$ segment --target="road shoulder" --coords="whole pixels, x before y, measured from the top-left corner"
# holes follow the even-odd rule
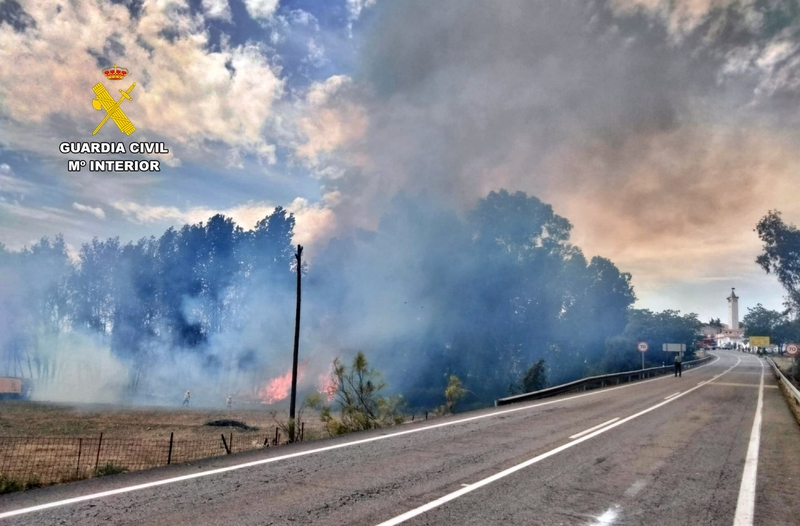
[[[800,427],[794,417],[780,389],[765,389],[761,440],[756,495],[756,512],[754,525],[790,524],[797,520],[793,512],[796,508],[797,492],[800,487],[800,456],[797,451],[800,440]],[[765,386],[778,384],[771,373],[766,375]]]

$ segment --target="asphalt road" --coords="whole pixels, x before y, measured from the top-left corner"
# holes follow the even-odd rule
[[[735,524],[784,525],[800,524],[795,498],[800,482],[800,429],[790,413],[766,363],[751,355],[722,351],[715,362],[683,374],[531,403],[509,406],[344,437],[282,447],[206,461],[13,494],[0,498],[0,516],[19,510],[23,513],[0,518],[0,524],[41,525],[278,525],[291,524],[388,526],[392,524],[521,525],[731,525]],[[69,503],[62,501],[110,491],[117,493]],[[760,434],[753,434],[757,412],[760,417]],[[764,409],[757,411],[761,392]]]

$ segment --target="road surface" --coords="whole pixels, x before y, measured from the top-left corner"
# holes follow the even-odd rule
[[[766,362],[752,355],[722,351],[715,362],[682,374],[534,402],[484,410],[442,419],[203,461],[14,494],[0,498],[0,524],[63,525],[274,525],[297,524],[334,525],[527,525],[783,525],[800,524],[796,503],[800,473],[800,431],[778,389]]]

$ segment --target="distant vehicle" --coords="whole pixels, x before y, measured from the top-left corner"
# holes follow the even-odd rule
[[[717,345],[716,340],[712,338],[707,338],[702,340],[698,341],[697,346],[702,349],[711,350],[717,350]]]
[[[0,377],[0,399],[27,399],[30,395],[32,387],[29,380],[17,377]]]

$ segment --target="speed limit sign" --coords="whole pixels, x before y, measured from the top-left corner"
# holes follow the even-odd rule
[[[799,344],[793,343],[789,343],[786,347],[786,354],[789,356],[793,357],[797,355],[800,351],[800,346],[797,345]]]
[[[642,353],[648,352],[649,346],[646,342],[642,341],[637,344],[637,350]]]

